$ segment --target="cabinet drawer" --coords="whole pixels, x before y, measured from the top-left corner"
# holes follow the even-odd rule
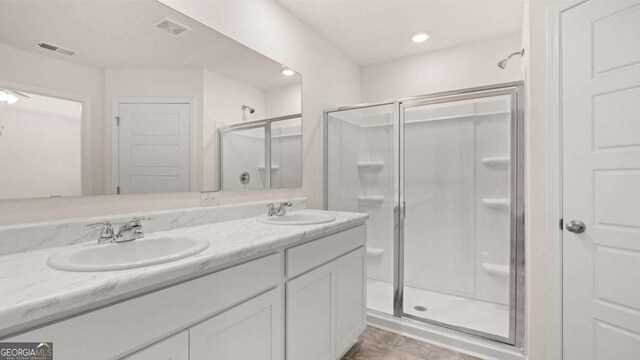
[[[366,227],[362,225],[355,228],[351,229],[294,247],[286,251],[286,265],[287,277],[291,278],[304,272],[336,258],[366,244]]]
[[[123,360],[189,360],[189,337],[188,332],[185,330],[177,334],[161,341],[146,348],[130,356],[125,357]]]
[[[13,342],[53,341],[55,345],[55,358],[60,359],[78,359],[89,360],[120,358],[145,345],[151,344],[171,333],[185,328],[191,324],[202,320],[272,287],[278,286],[282,278],[281,269],[281,254],[274,254],[208,275],[103,308],[3,340]]]

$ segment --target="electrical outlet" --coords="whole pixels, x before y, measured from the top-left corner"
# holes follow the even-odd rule
[[[219,205],[220,201],[219,200],[219,193],[217,192],[202,192],[200,195],[200,206],[214,206]]]

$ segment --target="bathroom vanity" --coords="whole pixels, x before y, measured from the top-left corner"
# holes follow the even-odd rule
[[[4,277],[0,297],[0,341],[23,342],[53,342],[55,358],[68,360],[109,359],[147,360],[257,359],[339,359],[351,346],[365,327],[365,254],[366,232],[364,223],[368,215],[336,212],[316,212],[320,215],[330,214],[336,220],[314,225],[276,225],[249,218],[164,231],[163,235],[208,239],[209,247],[198,254],[169,263],[119,271],[87,272],[59,271],[48,266],[45,261],[60,248],[43,249],[0,257],[0,270]],[[154,233],[145,241],[153,241]]]

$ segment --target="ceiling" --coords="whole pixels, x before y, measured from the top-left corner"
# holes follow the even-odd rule
[[[92,1],[33,0],[29,1],[0,1],[0,43],[48,56],[101,69],[133,69],[204,68],[264,90],[299,82],[299,76],[284,77],[280,64],[260,54],[158,2],[146,0],[130,1],[98,0]],[[163,17],[167,17],[193,29],[177,37],[152,27]],[[40,48],[36,44],[42,41],[76,51],[76,56],[68,56]]]
[[[522,25],[523,0],[426,0],[422,1],[362,0],[318,0],[310,1],[288,0],[276,0],[296,16],[337,46],[354,61],[363,65],[381,62],[469,43],[520,32]],[[411,41],[411,35],[422,30],[428,32],[431,36],[426,42],[417,44]]]

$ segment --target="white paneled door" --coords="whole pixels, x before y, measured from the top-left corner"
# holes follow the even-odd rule
[[[190,103],[120,103],[118,107],[119,124],[118,129],[118,154],[113,158],[118,160],[118,173],[117,180],[120,194],[175,192],[189,191],[190,187]]]
[[[562,121],[563,181],[563,351],[565,360],[607,360],[640,359],[640,1],[595,1],[591,0],[563,12],[561,20]]]

